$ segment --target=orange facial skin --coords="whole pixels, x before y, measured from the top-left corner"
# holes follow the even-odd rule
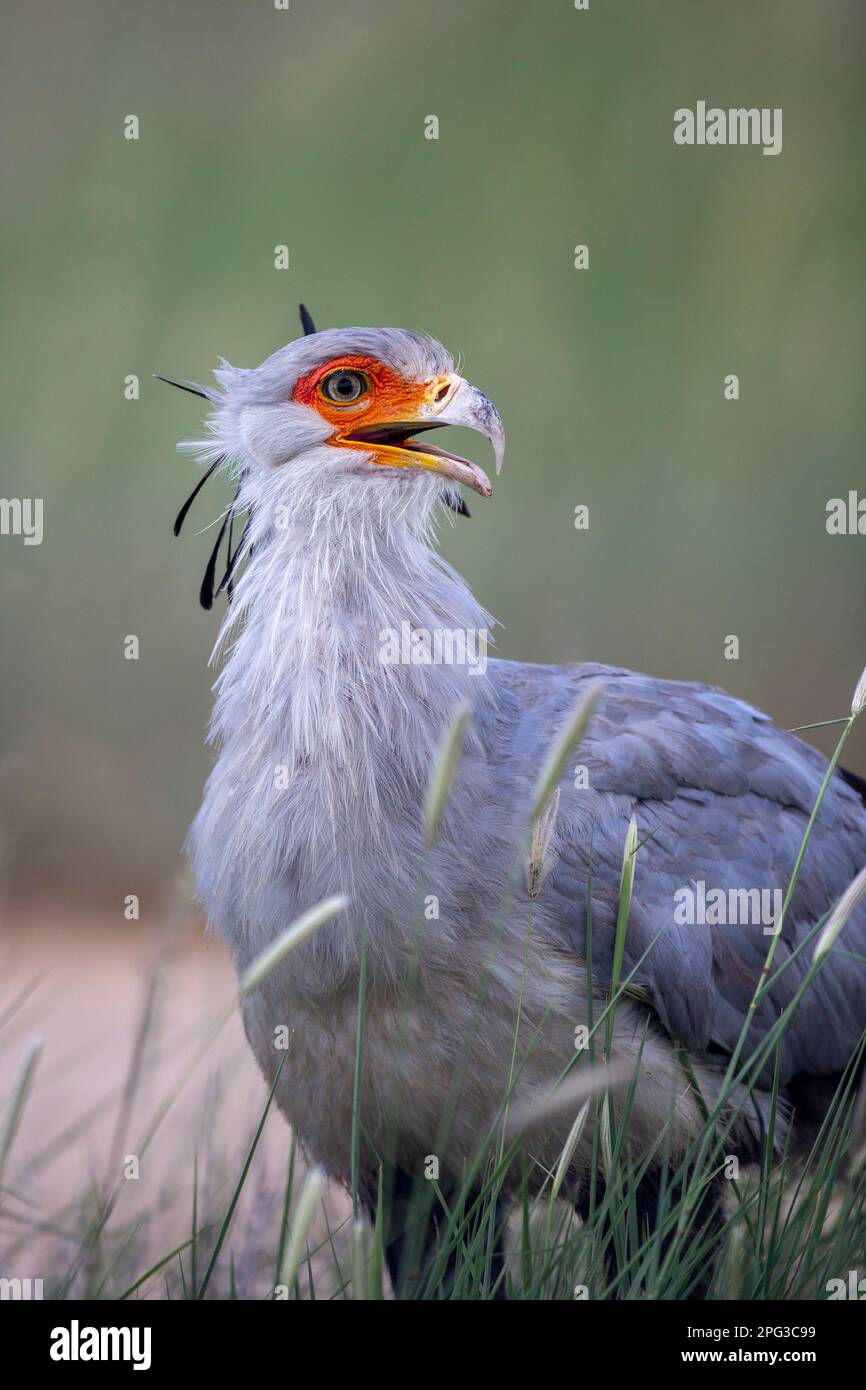
[[[372,445],[342,438],[342,433],[419,420],[421,408],[443,400],[452,388],[452,379],[445,376],[434,377],[423,381],[408,381],[377,359],[362,355],[346,355],[332,360],[299,379],[292,394],[293,400],[312,407],[334,426],[334,434],[328,442],[343,447],[355,447],[371,453]],[[355,401],[345,404],[332,401],[320,389],[322,380],[337,370],[353,370],[365,374],[370,382],[370,389]],[[383,446],[375,451],[390,463],[398,462],[391,455],[398,452]]]
[[[447,424],[462,424],[488,435],[501,457],[504,436],[496,412],[488,400],[455,373],[433,375],[421,380],[408,380],[377,359],[368,356],[347,354],[329,361],[297,381],[291,399],[314,409],[333,429],[325,443],[364,454],[364,463],[399,469],[426,470],[465,486],[488,499],[492,494],[491,484],[483,470],[469,460],[412,436]],[[326,380],[333,373],[356,373],[366,386],[357,399],[334,400],[325,392]]]

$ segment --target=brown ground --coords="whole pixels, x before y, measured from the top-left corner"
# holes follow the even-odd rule
[[[0,1202],[0,1277],[43,1278],[46,1297],[66,1282],[79,1295],[115,1296],[191,1235],[194,1162],[198,1159],[199,1225],[222,1221],[266,1101],[266,1090],[246,1044],[236,1011],[208,1048],[219,1016],[233,994],[233,978],[225,946],[207,939],[188,907],[160,935],[134,922],[97,923],[67,917],[55,910],[19,916],[0,936],[0,1102],[5,1106],[30,1038],[40,1033],[43,1046],[8,1160]],[[226,1296],[232,1254],[239,1296],[265,1298],[272,1289],[290,1134],[281,1114],[271,1110],[209,1292]],[[176,1258],[144,1287],[139,1296],[183,1296],[180,1266]],[[82,1243],[105,1196],[114,1188],[118,1195],[101,1237],[82,1258]],[[344,1221],[348,1207],[344,1195],[329,1194],[328,1217],[333,1229]],[[139,1155],[139,1180],[123,1180],[126,1156]],[[163,1105],[175,1098],[148,1145],[144,1138]],[[203,1240],[197,1263],[200,1280],[210,1246]],[[190,1256],[183,1252],[184,1277],[190,1278]],[[327,1234],[323,1215],[316,1234]]]

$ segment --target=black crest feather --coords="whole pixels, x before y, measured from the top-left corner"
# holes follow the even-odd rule
[[[178,537],[187,515],[198,494],[204,485],[214,472],[224,460],[224,456],[220,456],[206,471],[199,480],[195,487],[180,509],[174,523],[174,535]]]
[[[302,302],[299,306],[299,311],[301,324],[304,335],[310,335],[316,332],[315,324],[309,311]]]
[[[179,389],[198,396],[204,399],[210,399],[204,390],[193,385],[176,381],[154,372],[153,377]]]
[[[225,589],[230,602],[232,598],[236,568],[249,530],[250,520],[249,515],[237,547],[233,549],[233,530],[237,509],[239,490],[225,515],[207,565],[200,589],[199,598],[202,607],[208,610],[212,607],[215,596]],[[207,481],[225,461],[225,455],[220,455],[206,470],[179,510],[174,523],[174,535],[179,536],[186,518],[195,500]],[[205,391],[194,386],[175,381],[155,372],[154,378],[205,399],[211,399]],[[227,531],[228,535],[226,570],[218,586],[213,588],[220,549]]]
[[[208,611],[212,607],[214,596],[214,581],[219,552],[231,518],[232,512],[230,508],[225,515],[207,565],[200,589],[199,597],[201,606]]]

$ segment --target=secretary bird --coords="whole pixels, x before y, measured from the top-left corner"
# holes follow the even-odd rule
[[[465,425],[489,438],[500,467],[505,433],[494,404],[457,373],[451,355],[431,337],[395,329],[350,328],[317,332],[303,309],[304,334],[250,370],[221,363],[214,388],[186,385],[212,403],[207,442],[183,445],[238,485],[201,586],[204,606],[224,587],[232,599],[216,646],[223,659],[210,735],[219,750],[190,839],[199,896],[242,976],[298,915],[333,894],[347,894],[348,906],[279,962],[244,1000],[244,1025],[256,1058],[307,1153],[343,1184],[353,1180],[353,1114],[361,971],[364,977],[356,1190],[371,1208],[380,1190],[390,1192],[388,1257],[396,1287],[409,1288],[407,1223],[413,1186],[434,1156],[446,1194],[463,1181],[483,1136],[498,1132],[506,1092],[513,1115],[543,1106],[528,1147],[540,1173],[555,1169],[579,1106],[543,1107],[576,1056],[576,1041],[590,1014],[604,1017],[613,973],[623,981],[603,1056],[610,1066],[625,1064],[629,1088],[627,1151],[645,1164],[638,1192],[638,1223],[651,1228],[660,1182],[703,1127],[749,1014],[748,1053],[758,1048],[806,978],[817,928],[866,861],[864,785],[844,771],[831,775],[789,905],[777,912],[828,766],[824,757],[755,709],[709,686],[650,678],[618,668],[431,659],[418,633],[484,634],[493,621],[433,545],[443,505],[465,514],[459,484],[488,499],[492,484],[478,465],[417,437],[432,428]],[[739,1105],[728,1100],[713,1116],[736,1155],[752,1161],[766,1142],[774,1068],[781,1090],[776,1147],[801,1085],[837,1076],[852,1062],[866,1025],[866,914],[856,910],[846,926],[845,951],[831,950]],[[543,817],[543,864],[526,876],[528,804],[541,767],[577,700],[600,683],[601,693],[580,746]],[[435,842],[426,848],[422,810],[441,741],[461,706],[472,711]],[[584,1215],[598,1109],[579,1128],[563,1189]],[[639,837],[622,961],[614,965],[624,846],[633,817]],[[778,906],[773,916],[739,921],[736,912],[680,912],[684,900],[752,902],[755,889]],[[713,1179],[693,1215],[697,1230],[718,1221],[719,1189]],[[775,930],[774,984],[750,1011]],[[389,635],[411,633],[410,659],[384,658]],[[433,1215],[421,1234],[420,1266],[436,1244]],[[217,558],[228,533],[228,564],[217,586]],[[607,1092],[622,1115],[623,1078]],[[278,1029],[290,1030],[287,1053],[274,1046]],[[242,513],[248,520],[235,548],[231,530]]]

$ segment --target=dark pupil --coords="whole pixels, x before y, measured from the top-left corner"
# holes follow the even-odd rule
[[[334,384],[334,388],[335,394],[343,398],[351,399],[357,392],[357,380],[352,374],[343,374],[338,376]]]

